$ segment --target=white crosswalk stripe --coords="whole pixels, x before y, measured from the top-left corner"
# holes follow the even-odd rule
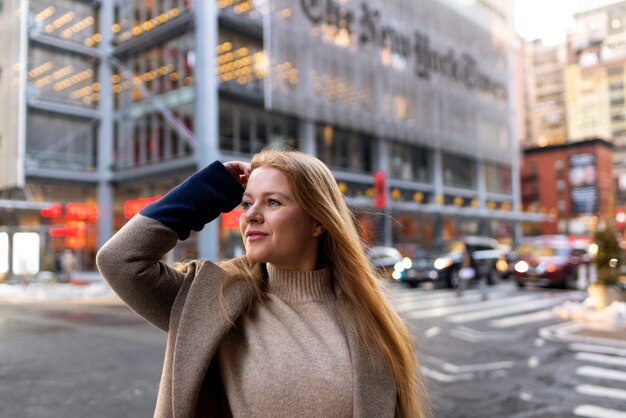
[[[620,401],[620,405],[624,405],[622,401],[626,401],[626,390],[622,389],[626,380],[626,370],[618,369],[626,367],[626,350],[617,347],[586,343],[574,343],[569,346],[570,350],[575,351],[575,359],[585,363],[575,370],[582,382],[575,387],[576,393],[593,397],[599,401],[611,402]],[[626,410],[618,410],[602,405],[586,404],[575,406],[573,412],[575,416],[594,418],[626,418]],[[592,363],[608,366],[604,367],[587,364]],[[593,380],[592,384],[585,381],[586,378]]]

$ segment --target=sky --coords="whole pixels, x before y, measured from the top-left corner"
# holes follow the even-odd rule
[[[541,39],[548,45],[564,42],[567,29],[571,23],[573,14],[578,11],[602,6],[604,5],[618,2],[618,0],[514,0],[514,12],[515,26],[516,30],[520,35],[528,40]]]

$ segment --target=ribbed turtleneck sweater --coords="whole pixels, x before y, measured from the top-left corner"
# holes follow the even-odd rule
[[[222,343],[218,353],[218,364],[231,411],[234,417],[352,417],[353,392],[352,387],[352,369],[346,333],[337,306],[329,269],[301,272],[279,270],[268,264],[269,283],[267,301],[256,307],[253,315],[241,317],[236,327]]]

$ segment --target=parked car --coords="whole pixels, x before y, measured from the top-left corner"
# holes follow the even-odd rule
[[[405,257],[394,247],[380,246],[375,246],[367,249],[367,255],[370,261],[379,273],[381,278],[402,280],[405,274],[405,270],[410,267],[411,261],[409,258]]]
[[[466,247],[469,254],[471,265],[474,269],[474,276],[472,280],[483,278],[490,284],[495,284],[508,269],[505,257],[505,253],[498,241],[492,238],[483,236],[467,236],[461,239],[436,243],[433,247],[429,249],[423,257],[413,260],[412,265],[407,271],[403,280],[411,286],[426,282],[433,282],[439,287],[445,287],[454,288],[458,287],[460,281],[459,272],[463,264],[464,252]]]
[[[579,266],[591,263],[591,258],[586,248],[565,240],[538,240],[521,244],[515,251],[517,259],[514,265],[514,277],[518,287],[524,287],[528,284],[545,287],[568,288],[576,288]]]

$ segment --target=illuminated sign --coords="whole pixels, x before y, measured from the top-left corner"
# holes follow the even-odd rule
[[[42,217],[51,218],[57,218],[61,217],[62,213],[61,203],[55,202],[49,207],[41,209],[40,213]]]
[[[239,229],[239,223],[240,217],[243,212],[241,209],[233,209],[231,212],[223,213],[222,214],[221,222],[222,228],[227,229]]]
[[[98,209],[96,204],[70,203],[66,204],[66,217],[69,219],[83,221],[96,222],[98,215]]]
[[[126,219],[130,219],[151,203],[158,200],[163,196],[159,195],[154,197],[129,200],[124,202],[124,216]]]

